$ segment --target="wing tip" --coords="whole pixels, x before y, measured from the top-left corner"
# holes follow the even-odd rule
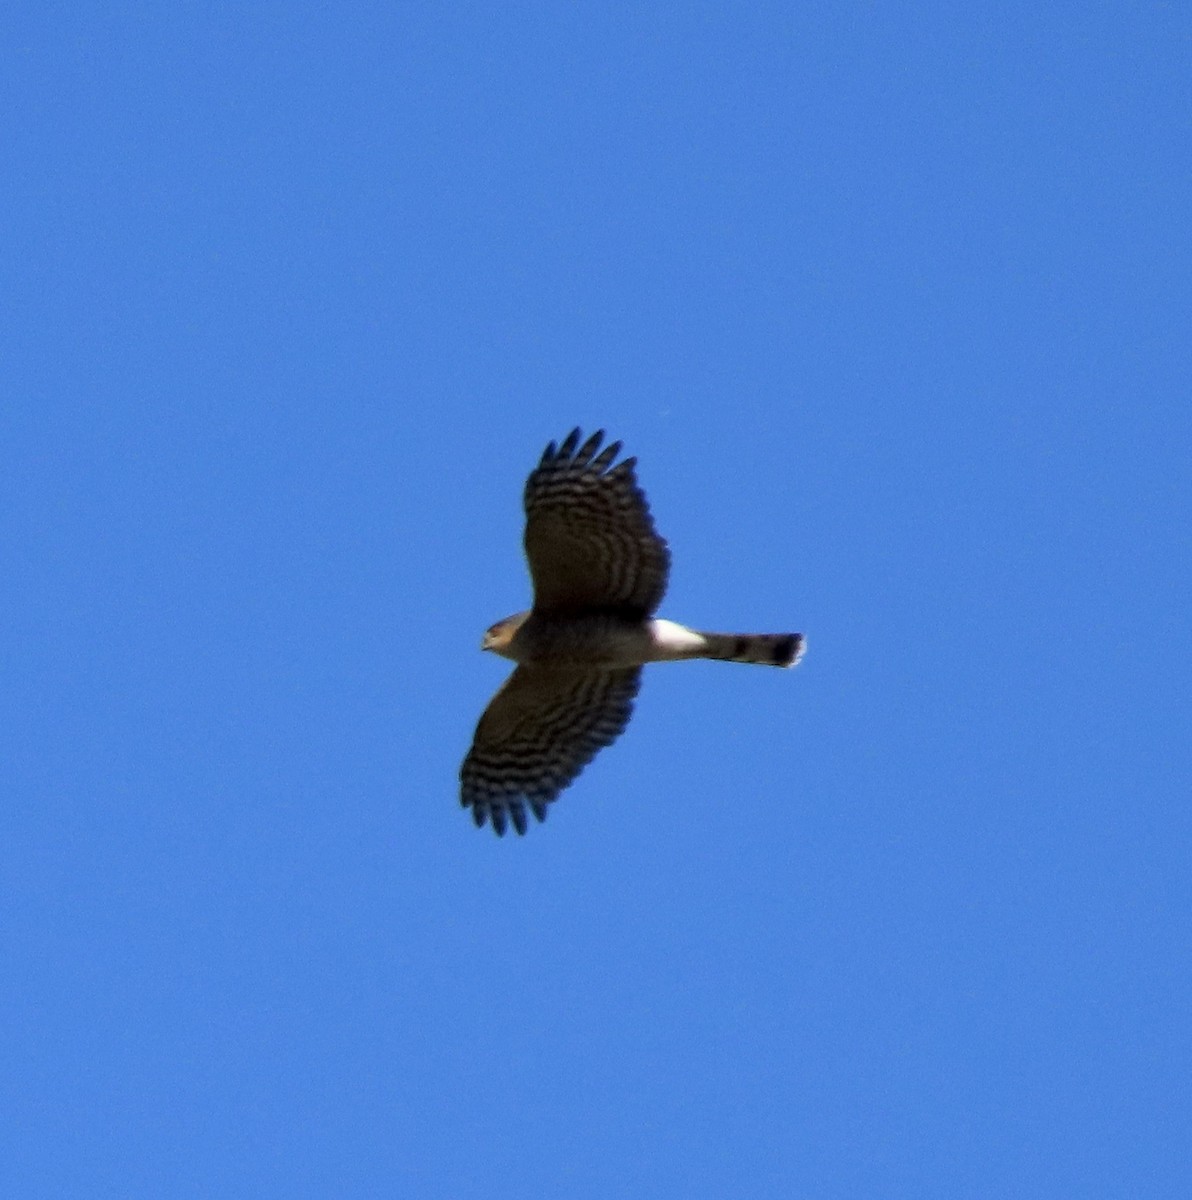
[[[461,798],[461,805],[469,809],[474,824],[478,829],[489,825],[496,837],[503,838],[510,828],[520,836],[525,836],[530,826],[527,816],[526,803],[535,819],[540,823],[546,820],[549,802],[518,798],[505,801],[491,802]]]
[[[585,440],[581,426],[576,426],[560,441],[549,441],[542,455],[540,465],[556,464],[568,462],[578,466],[589,465],[598,452],[606,437],[605,429],[599,428]],[[600,465],[602,470],[613,461],[622,448],[622,441],[615,441],[600,452]]]

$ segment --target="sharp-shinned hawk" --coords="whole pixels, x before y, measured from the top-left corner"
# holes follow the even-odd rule
[[[602,430],[583,443],[577,428],[558,446],[550,442],[526,484],[524,545],[533,585],[533,608],[498,622],[486,632],[481,647],[517,662],[518,666],[488,704],[461,769],[461,800],[480,827],[487,821],[502,836],[510,822],[520,835],[527,829],[527,807],[540,822],[553,802],[600,750],[618,737],[630,718],[643,663],[702,658],[792,667],[804,649],[803,634],[727,634],[700,632],[653,616],[668,585],[669,555],[666,542],[656,533],[645,497],[636,482],[634,457],[613,465],[622,445],[617,441],[601,451]]]

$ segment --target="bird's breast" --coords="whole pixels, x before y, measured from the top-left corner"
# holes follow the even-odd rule
[[[565,617],[534,614],[521,626],[515,639],[518,661],[530,664],[605,667],[628,667],[642,664],[650,659],[651,640],[646,623],[606,614],[587,614]]]

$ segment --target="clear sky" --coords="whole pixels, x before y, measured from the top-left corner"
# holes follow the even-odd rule
[[[1192,8],[1174,4],[199,4],[13,4],[0,38],[0,546],[0,1122],[4,1197],[826,1198],[1182,1198],[1191,1194],[1189,461],[1192,444]],[[523,840],[475,830],[458,806],[457,769],[480,711],[509,668],[477,648],[484,627],[527,603],[519,493],[543,446],[577,424],[625,441],[675,559],[665,616],[712,629],[805,630],[810,650],[793,673],[711,662],[650,667],[632,725]]]

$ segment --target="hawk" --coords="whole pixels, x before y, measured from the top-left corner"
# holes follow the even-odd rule
[[[520,834],[527,832],[527,810],[543,822],[549,806],[603,747],[616,740],[630,719],[644,663],[701,658],[789,667],[797,663],[805,646],[803,634],[731,634],[700,632],[653,616],[666,590],[670,559],[666,542],[656,532],[645,497],[636,482],[634,457],[614,464],[622,444],[616,441],[602,450],[603,430],[582,442],[577,428],[559,445],[550,442],[526,483],[524,546],[533,585],[533,608],[498,621],[486,631],[480,647],[519,664],[484,711],[461,769],[461,800],[479,827],[488,822],[499,836],[511,825]]]

